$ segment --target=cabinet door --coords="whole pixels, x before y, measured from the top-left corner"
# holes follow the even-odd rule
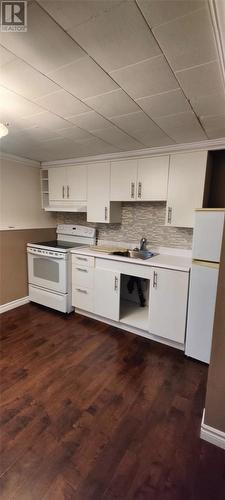
[[[119,321],[119,314],[120,292],[120,274],[114,271],[95,268],[94,285],[94,313],[106,318],[108,318],[112,320]]]
[[[137,195],[137,199],[145,201],[162,201],[167,199],[168,176],[169,166],[169,156],[162,156],[160,157],[146,158],[138,160],[138,172]]]
[[[111,201],[131,201],[136,199],[136,192],[137,170],[137,160],[135,159],[133,160],[126,160],[111,162],[111,175],[110,198]]]
[[[187,304],[189,273],[161,268],[153,268],[153,276],[150,293],[150,333],[180,343],[184,344],[186,322]]]
[[[52,167],[48,169],[49,189],[49,200],[51,201],[55,201],[59,200],[60,201],[64,200],[65,202],[67,193],[66,192],[66,168],[64,167]]]
[[[194,227],[194,209],[202,207],[203,201],[205,180],[207,160],[207,152],[200,151],[191,153],[171,155],[170,160],[168,190],[167,213],[166,224],[178,227]]]
[[[109,222],[109,212],[110,208],[109,197],[110,171],[110,162],[103,162],[98,164],[96,163],[88,166],[88,185],[87,208],[87,221],[92,222]]]
[[[66,192],[67,198],[71,201],[87,201],[87,165],[79,165],[77,166],[70,166],[66,168],[67,180]]]

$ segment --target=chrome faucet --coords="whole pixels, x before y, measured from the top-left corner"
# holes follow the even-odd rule
[[[143,237],[140,241],[140,251],[146,251],[146,249],[147,239]]]

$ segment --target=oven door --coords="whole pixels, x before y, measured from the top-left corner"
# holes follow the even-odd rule
[[[28,256],[28,272],[29,284],[62,294],[67,293],[67,289],[68,285],[67,280],[67,255],[55,256],[54,257],[36,253],[35,254],[31,247],[27,249]]]

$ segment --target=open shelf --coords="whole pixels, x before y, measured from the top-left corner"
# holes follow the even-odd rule
[[[124,323],[131,326],[145,330],[148,330],[149,322],[149,315],[148,304],[144,307],[140,307],[140,305],[134,303],[134,302],[123,299],[121,299],[120,308],[120,322]]]

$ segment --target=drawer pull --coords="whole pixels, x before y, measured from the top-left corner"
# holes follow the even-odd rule
[[[77,288],[76,290],[80,293],[87,294],[88,293],[87,290],[82,290],[84,289]]]
[[[88,269],[85,269],[77,267],[76,270],[77,270],[81,272],[88,273]]]
[[[154,271],[153,276],[153,287],[156,288],[157,288],[157,280],[158,276],[156,271]]]
[[[88,259],[84,257],[76,257],[77,259],[78,260],[87,262]]]

